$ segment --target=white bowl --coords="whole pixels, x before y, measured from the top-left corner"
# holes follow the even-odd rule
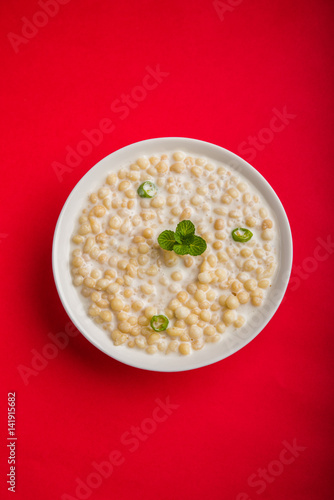
[[[52,259],[54,278],[61,301],[70,318],[79,330],[91,343],[111,357],[126,364],[143,369],[165,372],[184,371],[208,365],[221,360],[241,349],[259,334],[275,313],[283,297],[289,280],[292,264],[292,239],[288,218],[278,197],[266,180],[247,162],[231,152],[214,144],[194,139],[166,137],[147,140],[135,143],[116,151],[103,159],[87,172],[71,192],[59,216],[54,235]],[[106,333],[88,317],[77,290],[72,283],[69,264],[70,250],[70,241],[78,216],[87,200],[87,195],[102,184],[109,173],[143,155],[151,156],[157,153],[178,151],[179,150],[195,155],[207,157],[217,163],[222,162],[229,165],[233,169],[238,171],[255,186],[275,214],[278,227],[280,243],[278,269],[273,283],[262,307],[258,309],[245,326],[231,334],[222,334],[222,340],[214,344],[207,344],[203,350],[193,352],[189,357],[173,354],[165,355],[161,353],[150,355],[140,349],[131,349],[125,346],[115,346]]]

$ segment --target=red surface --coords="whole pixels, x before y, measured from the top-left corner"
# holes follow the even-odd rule
[[[331,459],[333,442],[332,329],[333,246],[320,250],[318,238],[333,238],[332,146],[333,87],[333,2],[322,0],[226,0],[217,11],[212,1],[122,1],[64,0],[53,17],[34,15],[41,10],[36,1],[1,2],[0,16],[2,55],[2,138],[0,244],[2,297],[0,498],[12,497],[7,490],[7,392],[16,392],[16,498],[26,500],[83,498],[129,500],[220,499],[235,500],[325,500],[333,498]],[[171,374],[150,373],[122,365],[95,349],[81,334],[70,338],[67,348],[46,351],[50,333],[65,332],[69,320],[57,296],[51,272],[51,246],[54,227],[62,205],[79,179],[100,159],[119,148],[136,141],[159,136],[186,136],[213,142],[242,155],[262,173],[278,193],[290,219],[294,241],[294,274],[284,302],[266,329],[250,345],[220,363],[191,372]],[[55,161],[64,164],[68,146],[75,149],[87,132],[97,127],[104,118],[110,119],[114,126],[75,168],[67,168],[60,183],[54,169]],[[29,32],[26,41],[7,33],[21,34],[25,18],[47,25]],[[157,84],[147,78],[143,81],[152,88],[138,91],[148,70],[158,67],[163,74]],[[104,476],[94,474],[94,464],[111,459],[120,465],[105,466]],[[141,99],[119,110],[122,93]],[[158,409],[158,400],[165,402],[167,397],[174,406],[168,413]],[[36,366],[36,352],[56,356]],[[137,441],[129,437],[138,425],[146,430]],[[75,492],[79,478],[94,488]],[[289,116],[282,123],[273,118],[285,108]],[[285,449],[296,443],[295,457]],[[261,138],[250,150],[250,137]],[[18,371],[34,369],[24,377]]]

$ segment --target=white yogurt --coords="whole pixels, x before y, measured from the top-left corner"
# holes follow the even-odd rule
[[[74,234],[72,269],[74,283],[80,289],[90,315],[110,334],[115,344],[146,349],[148,353],[169,353],[175,350],[185,355],[204,346],[206,342],[215,342],[250,318],[266,299],[268,289],[260,286],[270,284],[274,275],[279,249],[275,218],[257,190],[237,172],[226,165],[213,163],[207,158],[184,157],[184,161],[175,161],[172,153],[156,154],[156,159],[141,158],[136,164],[126,165],[110,177],[97,193],[92,194]],[[158,247],[157,238],[161,232],[168,229],[174,231],[181,219],[191,220],[196,228],[196,233],[207,241],[207,250],[200,256],[178,256],[173,252],[167,252]],[[196,324],[202,331],[200,338],[193,336],[191,326],[185,318],[185,325],[176,318],[169,305],[179,292],[188,292],[188,298],[180,306],[188,308],[189,313],[199,316]],[[169,329],[151,337],[154,332],[149,324],[150,316],[144,320],[145,310],[148,306],[155,307],[156,313],[169,316],[169,328],[181,328],[179,336]],[[241,292],[250,294],[248,303],[239,303],[232,324],[224,313],[229,310],[221,295],[242,297]],[[158,193],[154,198],[140,198],[136,190],[146,179],[157,185]],[[247,243],[235,242],[230,233],[237,227],[250,229],[253,235]],[[194,292],[199,287],[206,295],[210,290],[216,293],[215,299],[194,304]],[[208,272],[213,280],[207,284],[198,284],[198,274]],[[89,215],[96,205],[104,207],[105,215],[98,217]],[[109,222],[117,214],[122,227],[114,230],[110,227]],[[107,273],[108,283],[107,289],[101,290],[97,282]],[[112,306],[115,298],[121,299],[123,305],[121,311],[115,311]],[[94,250],[84,251],[87,238],[94,238]],[[248,290],[246,280],[256,280],[255,290]],[[146,227],[153,231],[152,237],[146,238],[141,235]],[[109,292],[108,286],[120,282],[117,293]],[[210,311],[211,319],[201,320],[202,311]],[[150,285],[152,293],[143,293],[143,285]],[[136,300],[144,304],[138,311],[134,307]],[[144,245],[148,252],[140,255],[140,245]],[[175,273],[180,273],[181,281],[174,281]],[[215,259],[218,263],[212,267],[208,262]],[[140,316],[142,324],[139,329],[136,321]],[[224,279],[216,275],[216,271],[225,274]],[[92,273],[100,273],[101,277],[90,277]],[[176,153],[176,158],[181,158],[182,153]],[[264,230],[265,225],[273,226]]]

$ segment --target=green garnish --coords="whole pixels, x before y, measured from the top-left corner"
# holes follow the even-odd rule
[[[193,256],[196,256],[201,254],[206,250],[207,246],[206,241],[202,238],[198,236],[195,235],[192,242],[190,243],[189,244],[189,254]]]
[[[252,238],[253,234],[251,231],[245,228],[237,228],[233,230],[231,234],[233,239],[238,242],[245,242],[249,241]]]
[[[159,246],[165,250],[172,251],[179,255],[184,255],[188,254],[195,256],[202,254],[207,249],[207,245],[204,239],[195,235],[195,225],[189,220],[183,220],[177,226],[175,232],[168,230],[164,231],[159,235],[158,240]]]
[[[195,231],[195,227],[193,223],[189,220],[183,220],[177,225],[176,229],[176,233],[178,233],[179,234],[181,238],[186,237],[192,235],[194,235]]]
[[[169,251],[173,250],[174,246],[177,242],[174,231],[166,230],[160,234],[158,238],[158,242],[161,248],[162,248]]]
[[[150,181],[146,181],[140,185],[137,191],[140,197],[145,198],[153,198],[157,193],[157,188],[154,183],[153,183]]]
[[[166,316],[162,315],[156,315],[151,318],[150,324],[153,330],[157,332],[160,332],[166,330],[168,326],[169,322],[168,318]]]

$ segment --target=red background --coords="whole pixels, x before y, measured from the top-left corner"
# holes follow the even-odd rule
[[[2,296],[0,497],[11,498],[6,486],[7,462],[7,392],[15,391],[17,400],[16,499],[61,499],[65,492],[75,498],[76,478],[84,480],[94,471],[92,463],[107,460],[111,450],[119,450],[125,460],[88,497],[94,499],[140,500],[219,499],[327,500],[333,498],[331,459],[333,427],[332,354],[333,341],[332,314],[333,248],[317,253],[319,236],[325,240],[333,235],[332,145],[333,81],[333,2],[322,0],[228,0],[218,13],[213,1],[116,1],[72,0],[59,7],[59,12],[14,50],[7,33],[21,35],[25,17],[43,24],[37,0],[17,0],[0,4],[0,22],[2,53],[2,138],[0,247]],[[101,158],[125,145],[151,137],[182,136],[210,141],[238,153],[251,136],[267,139],[274,108],[282,112],[285,106],[291,116],[289,123],[256,150],[244,155],[274,187],[287,211],[293,232],[295,271],[284,302],[266,329],[250,345],[220,363],[190,372],[170,374],[146,372],[123,365],[98,351],[81,335],[71,338],[68,346],[24,382],[18,367],[32,368],[33,349],[40,353],[50,341],[48,333],[64,332],[69,320],[57,296],[51,269],[51,247],[54,227],[63,203],[79,179]],[[111,118],[116,128],[75,168],[65,173],[60,183],[52,166],[55,160],[64,164],[67,145],[75,148],[83,138],[82,130],[96,128],[102,118]],[[110,104],[141,85],[147,69],[157,67],[169,75],[122,119]],[[156,399],[167,400],[178,406],[132,453],[120,438],[134,426],[146,425],[157,405]],[[279,465],[286,442],[292,445],[294,440],[302,449],[290,464]],[[248,483],[250,477],[257,478],[260,468],[269,470],[263,494],[259,484]]]

